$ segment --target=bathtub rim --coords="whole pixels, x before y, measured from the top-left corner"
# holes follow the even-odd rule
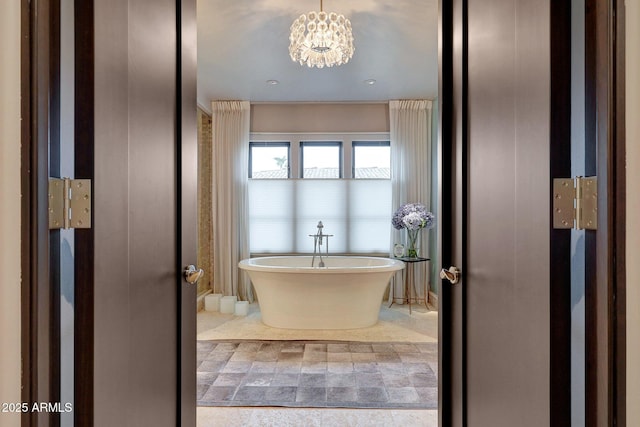
[[[348,255],[323,256],[323,259],[339,258],[340,259],[366,259],[381,260],[388,261],[384,264],[371,266],[371,265],[356,266],[324,267],[273,265],[265,265],[257,264],[255,260],[266,259],[280,259],[299,258],[312,259],[313,255],[280,255],[278,256],[268,256],[254,257],[242,260],[238,263],[238,267],[243,270],[248,271],[281,273],[322,274],[346,274],[369,273],[395,271],[399,271],[405,268],[405,263],[400,260],[387,257],[383,257]],[[315,259],[320,259],[317,255]]]

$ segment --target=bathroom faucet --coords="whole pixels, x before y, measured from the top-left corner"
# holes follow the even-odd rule
[[[322,252],[321,247],[323,244],[323,239],[325,244],[325,252],[328,257],[328,237],[332,237],[334,235],[328,235],[323,233],[323,225],[322,221],[319,221],[317,227],[317,232],[313,235],[309,235],[310,237],[314,237],[314,249],[311,266],[313,267],[315,262],[316,252],[319,256],[320,261],[317,267],[326,267],[322,258]]]
[[[322,221],[319,221],[317,227],[317,234],[316,234],[318,237],[318,245],[321,246],[322,246],[323,233],[322,232],[323,226],[324,228]]]

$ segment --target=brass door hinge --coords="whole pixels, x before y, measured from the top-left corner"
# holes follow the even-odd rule
[[[557,178],[553,180],[553,225],[554,229],[572,229],[570,228],[596,230],[597,228],[597,177],[578,177],[574,179]]]
[[[48,193],[49,199],[49,229],[91,228],[91,179],[49,178],[49,189]]]

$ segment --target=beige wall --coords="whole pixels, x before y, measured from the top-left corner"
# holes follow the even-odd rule
[[[20,0],[7,0],[0,2],[0,50],[2,58],[0,62],[0,292],[0,383],[0,402],[20,402],[20,269],[20,85]],[[19,425],[19,414],[0,413],[0,425],[5,426]]]
[[[627,426],[640,426],[640,367],[637,363],[640,359],[640,281],[640,222],[638,218],[640,210],[640,123],[637,119],[640,115],[640,60],[640,0],[626,0],[626,9],[626,116],[627,184],[627,216],[626,226],[627,246],[626,250],[627,284]]]
[[[290,102],[283,104],[255,104],[251,106],[251,132],[351,132],[389,132],[389,116],[387,103],[356,104],[344,103],[340,104],[322,103],[296,104]]]

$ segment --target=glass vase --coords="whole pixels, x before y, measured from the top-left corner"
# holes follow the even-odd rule
[[[419,238],[420,228],[417,229],[407,229],[407,245],[406,256],[410,258],[419,258]]]

